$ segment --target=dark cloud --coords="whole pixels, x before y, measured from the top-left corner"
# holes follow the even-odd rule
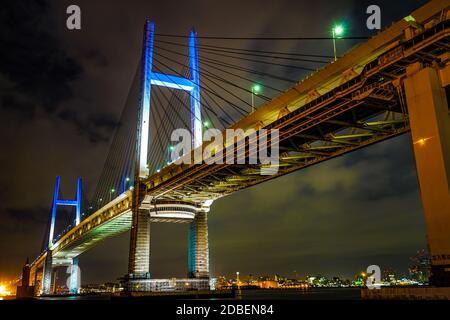
[[[49,213],[49,207],[34,207],[32,208],[7,208],[5,211],[7,215],[7,218],[11,218],[10,219],[21,224],[31,224],[42,229],[42,225],[48,223]]]
[[[10,92],[6,93],[6,91],[1,98],[0,105],[5,111],[17,114],[21,117],[29,120],[33,119],[36,115],[36,105],[27,98],[17,94]]]
[[[86,116],[86,112],[80,112],[65,108],[61,105],[74,97],[73,82],[83,75],[83,60],[102,68],[108,66],[108,59],[98,49],[90,48],[84,51],[78,59],[70,55],[64,45],[54,32],[56,22],[51,13],[51,5],[46,1],[7,1],[0,12],[0,19],[2,26],[0,30],[0,47],[7,49],[0,52],[0,79],[3,79],[0,94],[0,109],[6,112],[18,115],[22,120],[32,120],[43,110],[45,116],[58,114],[58,120],[63,120],[75,126],[79,132],[87,137],[92,142],[107,142],[111,132],[117,125],[111,113],[93,113]]]
[[[106,56],[101,53],[100,51],[93,48],[91,48],[83,53],[83,57],[93,62],[96,66],[101,67],[107,67],[109,64],[109,62]]]
[[[111,132],[119,125],[118,121],[114,119],[112,115],[108,114],[91,114],[84,118],[80,114],[73,110],[68,109],[62,110],[58,113],[58,118],[65,121],[73,123],[77,129],[79,134],[88,136],[90,142],[94,143],[101,142],[105,142],[109,141]]]
[[[60,40],[52,32],[54,26],[49,13],[49,4],[45,1],[7,1],[1,5],[0,18],[2,26],[0,30],[0,47],[3,48],[0,53],[0,73],[12,83],[10,87],[3,90],[2,95],[6,94],[10,98],[1,100],[3,108],[19,110],[29,116],[34,114],[37,107],[43,108],[46,112],[52,112],[58,107],[59,103],[69,98],[74,94],[69,84],[81,74],[83,68],[73,58],[69,57],[62,47]]]

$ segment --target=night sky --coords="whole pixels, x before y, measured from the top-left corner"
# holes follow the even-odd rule
[[[155,21],[156,32],[171,34],[186,34],[193,26],[200,35],[248,37],[328,37],[328,27],[333,20],[344,19],[348,22],[350,35],[374,35],[365,26],[365,8],[371,4],[381,5],[383,28],[408,14],[426,1],[230,1],[79,1],[24,1],[6,0],[0,6],[0,238],[0,280],[16,278],[26,257],[35,258],[40,251],[50,211],[55,176],[61,175],[64,196],[69,197],[74,193],[76,176],[83,176],[85,190],[90,196],[97,181],[140,57],[143,24],[147,16]],[[425,228],[409,134],[394,139],[239,192],[216,201],[209,216],[210,262],[212,276],[235,273],[261,275],[278,273],[288,276],[314,274],[349,277],[373,264],[406,272],[410,258],[417,250],[426,248]],[[151,271],[153,277],[184,277],[187,272],[187,225],[159,224],[152,226]],[[79,258],[83,283],[98,283],[115,280],[127,272],[129,237],[127,233],[102,243]],[[66,27],[66,7],[71,4],[80,5],[82,13],[82,30],[70,32]],[[287,51],[300,49],[326,55],[332,55],[331,43],[322,41],[275,49]],[[349,41],[339,43],[341,53],[356,43]],[[244,43],[249,48],[258,47],[257,43]]]

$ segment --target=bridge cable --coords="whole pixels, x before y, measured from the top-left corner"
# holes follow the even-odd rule
[[[237,110],[241,112],[242,116],[245,116],[247,112],[245,110],[238,106],[228,100],[224,99],[222,96],[216,95],[218,94],[208,89],[201,85],[199,87],[206,91],[210,91],[210,92],[223,100],[227,102],[233,107]],[[179,75],[180,75],[179,73],[172,68],[163,63],[156,58],[154,56],[154,59],[167,68]],[[207,107],[209,106],[204,106]]]
[[[293,52],[269,51],[259,50],[253,49],[249,49],[230,47],[218,46],[210,45],[206,45],[198,45],[197,47],[199,51],[203,51],[204,49],[220,51],[230,51],[247,52],[250,56],[252,52],[260,54],[261,53],[277,55],[295,56],[302,57],[311,57],[329,59],[333,59],[335,56],[327,55],[310,54]],[[155,39],[155,43],[160,43],[172,45],[177,46],[190,47],[184,43],[179,43],[161,40],[159,39]]]

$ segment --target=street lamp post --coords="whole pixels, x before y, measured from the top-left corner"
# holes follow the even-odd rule
[[[342,35],[344,31],[344,30],[343,26],[339,25],[335,25],[332,29],[333,50],[334,52],[334,61],[338,60],[337,59],[336,41],[336,38]]]
[[[251,98],[252,112],[256,111],[255,110],[254,101],[254,95],[257,95],[261,90],[261,86],[258,84],[254,84],[256,85],[253,85],[251,89],[252,91]]]

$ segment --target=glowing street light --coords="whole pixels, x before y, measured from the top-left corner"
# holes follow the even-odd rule
[[[127,188],[128,183],[130,182],[130,178],[128,177],[126,177],[123,182],[123,190],[124,192]]]
[[[334,27],[334,30],[335,36],[339,36],[343,34],[344,30],[343,26],[339,25],[338,25]]]
[[[256,111],[255,110],[254,101],[254,95],[257,95],[261,90],[261,85],[257,84],[254,84],[251,89],[252,91],[252,112]]]
[[[336,48],[336,38],[338,38],[342,36],[344,34],[345,30],[343,26],[339,24],[332,27],[332,37],[333,43],[334,57],[334,61],[338,60],[337,59]]]

